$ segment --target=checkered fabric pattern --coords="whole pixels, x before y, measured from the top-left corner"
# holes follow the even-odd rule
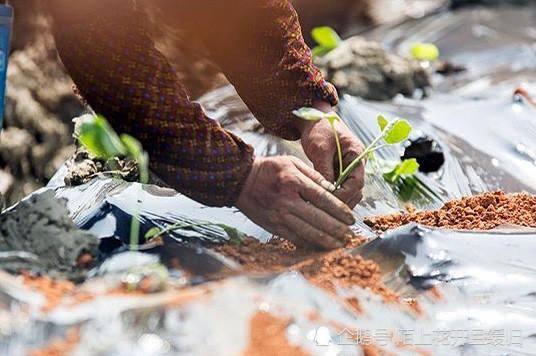
[[[213,206],[233,206],[251,169],[254,158],[253,149],[234,134],[221,128],[219,124],[206,116],[199,104],[191,101],[169,62],[156,48],[147,28],[146,16],[129,1],[116,0],[126,5],[114,11],[103,11],[82,21],[66,21],[62,18],[55,19],[55,37],[59,55],[81,94],[93,109],[107,118],[118,132],[127,133],[139,139],[150,156],[151,168],[170,186],[200,202]],[[200,18],[198,32],[212,56],[252,112],[268,131],[287,139],[300,139],[297,120],[290,112],[296,108],[312,105],[315,99],[337,104],[337,95],[333,86],[325,81],[319,71],[312,63],[310,50],[304,43],[296,13],[287,0],[256,0],[255,6],[231,21],[216,17]],[[88,6],[96,7],[90,0]]]

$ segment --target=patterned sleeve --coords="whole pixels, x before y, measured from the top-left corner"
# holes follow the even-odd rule
[[[199,31],[203,36],[204,42],[224,73],[255,116],[268,130],[283,138],[294,140],[300,138],[296,120],[300,120],[291,113],[294,109],[305,106],[311,106],[316,99],[326,101],[333,105],[337,105],[338,99],[335,88],[325,80],[319,70],[312,62],[311,52],[304,41],[296,12],[288,0],[250,0],[242,2],[241,10],[237,10],[238,4],[228,13],[221,9],[210,18],[198,23],[204,24]]]
[[[179,191],[205,204],[216,206],[230,206],[234,204],[249,173],[254,158],[252,148],[230,132],[222,129],[217,122],[206,117],[201,107],[196,103],[190,101],[175,72],[161,53],[157,51],[144,23],[145,17],[130,6],[104,15],[87,15],[88,21],[65,21],[61,18],[55,19],[55,36],[57,48],[63,62],[81,94],[95,111],[106,117],[117,131],[130,134],[139,139],[149,154],[151,168],[167,183]]]

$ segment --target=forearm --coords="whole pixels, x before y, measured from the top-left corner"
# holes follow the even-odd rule
[[[300,120],[292,114],[292,110],[320,102],[336,105],[338,99],[334,87],[325,81],[320,72],[313,64],[309,48],[304,43],[296,13],[287,0],[252,0],[248,7],[238,13],[229,15],[230,17],[214,15],[209,26],[200,30],[209,50],[254,115],[269,131],[287,139],[300,139]]]
[[[120,13],[97,16],[89,23],[55,28],[57,47],[62,60],[82,95],[95,111],[105,116],[117,131],[131,134],[140,140],[150,155],[151,168],[168,184],[187,195],[208,205],[233,205],[251,168],[253,160],[253,149],[237,137],[222,129],[217,122],[207,118],[198,104],[190,102],[175,73],[165,58],[158,52],[143,26],[143,15],[135,12],[128,14]]]

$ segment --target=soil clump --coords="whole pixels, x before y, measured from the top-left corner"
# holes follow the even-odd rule
[[[399,93],[411,97],[416,89],[424,89],[431,86],[431,80],[428,71],[422,67],[418,61],[394,55],[387,54],[380,43],[366,40],[357,36],[343,41],[339,46],[324,56],[315,58],[315,62],[320,68],[328,81],[334,84],[341,93],[345,93],[373,100],[389,100]]]
[[[96,256],[99,242],[98,238],[86,231],[80,230],[69,217],[65,200],[56,200],[52,191],[48,191],[44,193],[33,195],[28,199],[19,203],[16,207],[0,215],[0,250],[4,251],[21,252],[32,255],[36,258],[10,259],[0,260],[0,268],[16,273],[20,269],[43,272],[52,277],[64,277],[72,279],[80,278],[85,272],[84,265],[88,265],[88,256]]]
[[[384,231],[401,226],[408,223],[413,222],[428,226],[453,229],[476,230],[488,230],[503,225],[517,225],[527,227],[536,228],[536,196],[524,193],[508,194],[501,191],[494,191],[468,197],[464,197],[447,202],[440,208],[436,210],[409,212],[403,213],[397,212],[365,218],[364,222],[375,230]]]
[[[286,336],[286,330],[289,324],[289,320],[284,320],[273,316],[266,312],[257,311],[252,317],[250,324],[250,330],[249,343],[242,355],[246,356],[283,355],[290,355],[305,356],[309,354],[297,346],[294,346],[290,344]]]

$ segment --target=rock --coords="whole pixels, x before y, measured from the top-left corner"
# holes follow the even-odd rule
[[[410,97],[417,88],[422,89],[431,86],[431,79],[426,69],[422,68],[418,61],[394,55],[388,55],[379,43],[365,40],[357,35],[344,41],[335,49],[323,56],[315,58],[315,62],[325,75],[327,80],[333,83],[340,92],[362,97],[373,100],[388,100],[400,93]]]

